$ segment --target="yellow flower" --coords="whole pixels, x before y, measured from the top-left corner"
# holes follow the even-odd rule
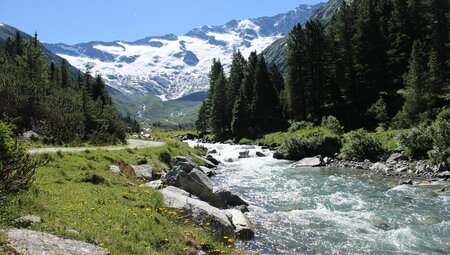
[[[104,246],[104,243],[101,243],[98,245],[103,246]]]
[[[147,208],[144,210],[148,211],[151,211],[151,208]]]
[[[104,248],[105,252],[106,251],[110,250],[108,248]]]

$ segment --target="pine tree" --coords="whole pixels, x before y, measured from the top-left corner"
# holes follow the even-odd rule
[[[426,103],[424,100],[423,95],[425,87],[427,80],[426,73],[427,75],[427,60],[426,51],[424,43],[418,41],[414,41],[413,47],[410,58],[408,71],[405,76],[405,88],[403,93],[404,101],[403,109],[401,114],[405,115],[406,121],[409,125],[418,123],[420,119],[419,114],[424,112],[426,108]]]
[[[225,96],[226,92],[226,88],[227,80],[222,70],[217,76],[214,82],[214,91],[211,97],[210,125],[212,134],[219,140],[223,139],[227,128],[227,123],[225,119],[223,114],[227,106],[227,100]]]
[[[288,54],[286,58],[287,66],[286,94],[289,116],[297,120],[304,120],[306,116],[305,101],[305,85],[303,80],[304,64],[304,33],[301,25],[297,24],[289,34],[287,41],[288,50]]]
[[[231,130],[235,138],[239,139],[249,135],[249,129],[250,125],[249,120],[249,113],[248,104],[245,103],[245,99],[244,88],[242,85],[241,88],[237,97],[234,104],[232,114]]]
[[[61,75],[61,84],[62,88],[65,88],[72,87],[72,76],[69,70],[67,62],[64,58],[63,60],[60,67]]]
[[[93,84],[92,91],[92,98],[95,102],[95,100],[100,100],[101,102],[102,107],[106,106],[107,105],[111,105],[112,103],[111,99],[106,89],[106,86],[101,76],[99,75],[97,75]]]
[[[245,59],[239,51],[233,53],[231,66],[230,73],[227,84],[227,105],[226,109],[224,113],[225,120],[228,126],[231,128],[232,114],[234,103],[239,93],[240,88],[241,88],[244,77],[244,70],[246,63]]]
[[[209,111],[207,103],[207,100],[206,100],[202,102],[198,115],[197,119],[195,123],[196,130],[200,131],[202,134],[206,133],[208,129],[209,119]]]

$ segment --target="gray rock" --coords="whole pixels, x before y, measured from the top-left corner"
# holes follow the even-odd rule
[[[378,162],[376,163],[374,163],[370,168],[371,171],[380,172],[385,172],[389,169],[388,168],[385,164]]]
[[[240,205],[238,208],[242,213],[249,212],[249,210],[247,206],[245,205]]]
[[[30,215],[26,215],[21,217],[20,217],[14,220],[15,222],[25,224],[30,224],[41,223],[42,221],[42,219],[38,216]]]
[[[211,168],[215,168],[216,166],[216,164],[205,158],[197,155],[194,155],[194,157],[195,157],[203,163],[206,167]],[[198,166],[197,167],[198,169]]]
[[[31,130],[29,131],[27,131],[23,133],[23,137],[22,135],[24,141],[36,141],[40,139],[41,137],[40,135],[35,132]]]
[[[249,240],[254,237],[256,231],[253,225],[247,217],[240,211],[236,209],[228,209],[230,210],[226,210],[228,216],[233,225],[235,230],[234,230],[237,235],[240,239],[247,240]]]
[[[261,157],[266,157],[266,156],[263,152],[257,151],[256,152],[256,156]]]
[[[163,188],[164,186],[161,180],[157,180],[149,182],[148,182],[139,186],[144,187],[155,189],[157,189],[155,190]]]
[[[215,165],[216,165],[216,166],[220,164],[220,163],[221,162],[216,159],[211,155],[207,155],[206,158],[206,159]]]
[[[429,165],[424,162],[418,162],[415,171],[417,173],[424,173],[433,172],[433,171],[430,167]]]
[[[413,185],[413,181],[410,179],[403,181],[399,184],[402,185]]]
[[[243,205],[248,206],[248,203],[246,202],[238,196],[229,191],[223,190],[219,191],[217,191],[216,194],[220,197],[226,202],[228,206],[238,206]]]
[[[105,255],[108,253],[103,248],[87,243],[73,240],[65,239],[45,233],[24,229],[11,229],[7,231],[7,238],[6,245],[7,249],[19,254],[48,255],[58,255],[62,254],[73,255]]]
[[[394,163],[401,160],[408,160],[408,158],[404,155],[400,153],[395,153],[391,154],[389,158],[388,158],[386,162],[389,163]]]
[[[450,178],[450,171],[445,171],[443,172],[439,172],[437,175],[437,177],[442,178]]]
[[[318,167],[323,165],[321,158],[317,157],[307,157],[309,158],[304,158],[293,164],[292,165],[291,167],[297,168],[306,167]]]
[[[130,165],[130,166],[132,169],[136,178],[150,180],[154,178],[154,173],[153,166],[151,165],[146,164],[144,165]]]
[[[209,178],[205,173],[200,170],[196,169],[193,169],[189,174],[189,176],[202,185],[206,186],[211,192],[213,190],[213,186],[210,179]]]
[[[218,152],[216,151],[218,150],[214,149],[210,151],[209,150],[209,154],[215,154]]]
[[[200,222],[206,223],[211,221],[213,226],[220,231],[225,233],[229,233],[233,231],[233,226],[229,220],[225,212],[217,208],[212,206],[205,202],[191,197],[189,193],[185,191],[178,188],[169,186],[159,191],[163,194],[165,206],[177,209],[182,209],[189,212],[190,215]]]
[[[110,171],[115,174],[117,174],[121,176],[125,176],[124,175],[121,171],[119,167],[115,165],[110,165]]]
[[[396,169],[396,172],[407,172],[409,168],[405,166],[401,167],[400,167]]]
[[[249,151],[247,150],[245,151],[243,151],[239,152],[239,158],[238,156],[239,159],[244,158],[249,158]]]
[[[191,170],[195,168],[198,168],[198,165],[190,159],[186,157],[178,156],[174,158],[174,165],[187,173],[190,173]]]
[[[325,165],[330,163],[331,161],[332,160],[328,157],[324,157],[323,160],[323,162]]]
[[[208,168],[203,166],[199,166],[199,169],[209,177],[216,175],[216,172]]]
[[[233,162],[233,159],[231,158],[227,158],[225,159],[224,160],[224,161],[229,163]]]
[[[447,167],[445,163],[441,163],[432,167],[432,171],[435,173],[443,172],[447,171]]]

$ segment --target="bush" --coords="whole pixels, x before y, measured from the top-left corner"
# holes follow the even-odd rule
[[[288,128],[288,132],[294,132],[303,129],[312,129],[314,125],[312,122],[302,121],[298,122],[291,120],[288,122],[290,123],[290,127]]]
[[[0,193],[7,192],[16,192],[22,189],[28,188],[32,181],[36,169],[48,162],[48,159],[44,158],[35,159],[31,157],[19,143],[13,139],[13,135],[10,127],[3,122],[0,122]]]
[[[357,160],[361,161],[367,159],[372,160],[376,160],[383,152],[382,146],[376,137],[372,136],[366,131],[362,129],[358,129],[350,132],[344,135],[343,144],[341,152],[341,156],[347,159]]]
[[[321,126],[330,130],[336,133],[337,134],[343,134],[343,128],[337,118],[333,116],[326,116],[328,117],[323,117],[321,121]]]
[[[319,155],[328,156],[332,156],[339,151],[340,144],[338,136],[324,129],[317,128],[296,137],[292,138],[287,138],[281,145],[277,151],[278,153],[278,158],[282,158],[292,160],[297,160],[306,157],[314,156]]]
[[[430,160],[435,163],[445,162],[450,155],[449,146],[450,148],[450,122],[442,119],[441,119],[434,122],[429,128],[429,132],[431,135],[433,142],[433,149],[429,150],[427,154]]]
[[[410,129],[400,133],[397,138],[401,148],[405,151],[406,155],[416,158],[421,159],[426,157],[428,152],[433,148],[433,139],[429,128],[424,125],[418,126],[420,127]]]
[[[160,161],[165,163],[166,164],[170,167],[172,166],[172,156],[169,152],[165,151],[159,153],[159,159]]]

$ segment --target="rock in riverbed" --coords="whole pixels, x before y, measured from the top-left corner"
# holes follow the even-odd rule
[[[237,234],[239,238],[244,240],[248,240],[254,237],[256,231],[253,225],[247,217],[240,210],[234,209],[228,209],[230,210],[226,210],[228,218],[229,218],[232,223],[234,227],[234,232]]]
[[[296,168],[305,167],[318,167],[323,165],[323,162],[320,157],[307,157],[309,158],[304,158],[297,162],[293,164],[292,163],[292,167]]]

